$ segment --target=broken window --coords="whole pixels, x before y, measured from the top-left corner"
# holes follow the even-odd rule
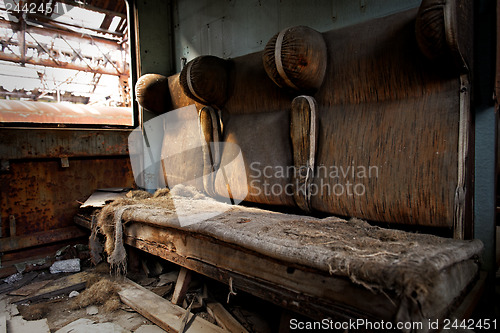
[[[58,126],[81,125],[134,126],[134,118],[131,105],[129,53],[126,4],[124,0],[114,1],[88,0],[84,1],[68,0],[0,0],[0,125],[27,124],[50,124]]]

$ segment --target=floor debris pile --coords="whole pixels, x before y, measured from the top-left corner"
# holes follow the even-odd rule
[[[78,264],[78,271],[74,272],[76,260],[67,265],[64,261],[73,259],[62,259],[59,267],[70,267],[67,271],[56,272],[49,268],[37,272],[17,273],[2,280],[0,284],[0,322],[0,333],[28,332],[33,333],[44,332],[141,332],[271,332],[275,329],[251,307],[243,307],[238,303],[256,304],[260,301],[247,294],[239,293],[237,297],[232,296],[229,304],[225,303],[229,287],[145,253],[136,254],[139,270],[130,270],[126,276],[118,276],[111,273],[110,265],[103,262],[94,267]],[[254,309],[262,309],[262,305],[255,305]]]

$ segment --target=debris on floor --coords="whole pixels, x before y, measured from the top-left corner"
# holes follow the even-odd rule
[[[112,312],[116,310],[120,307],[120,301],[117,293],[118,289],[114,282],[107,278],[108,277],[101,278],[97,275],[91,275],[87,281],[86,285],[87,285],[86,289],[77,296],[69,303],[69,308],[74,310],[77,309],[85,308],[91,305],[102,305],[105,312]]]
[[[50,268],[50,273],[53,274],[62,273],[75,272],[79,272],[80,270],[80,261],[79,257],[74,259],[70,259],[58,261],[55,261]]]
[[[95,315],[99,313],[98,307],[94,305],[93,305],[86,307],[86,314],[89,315]]]
[[[13,274],[4,280],[5,283],[9,284],[13,284],[19,281],[23,278],[23,276],[20,272]]]
[[[98,332],[119,332],[158,333],[167,331],[188,332],[272,332],[268,328],[250,315],[241,311],[240,307],[225,303],[229,287],[145,253],[138,261],[139,270],[130,271],[126,277],[110,275],[110,266],[103,262],[94,267],[88,267],[90,261],[83,262],[78,258],[68,258],[68,252],[77,257],[76,246],[62,248],[56,261],[61,268],[68,263],[68,267],[78,262],[78,272],[71,272],[71,269],[62,269],[57,274],[47,267],[42,271],[19,273],[5,281],[0,282],[0,332],[44,332],[72,333],[93,331]],[[173,300],[179,305],[173,304]]]

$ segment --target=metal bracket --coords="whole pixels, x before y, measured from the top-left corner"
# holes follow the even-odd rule
[[[10,164],[9,160],[5,160],[4,159],[0,160],[0,172],[9,172],[10,170]]]
[[[360,8],[360,10],[363,14],[366,10],[366,1],[364,0],[360,0],[359,4]]]
[[[61,167],[65,168],[69,168],[69,161],[68,157],[61,157]]]
[[[12,237],[16,236],[16,220],[14,215],[9,215],[9,221],[10,233],[10,237]]]

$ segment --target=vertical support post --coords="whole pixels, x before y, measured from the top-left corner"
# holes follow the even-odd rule
[[[172,1],[164,1],[160,0],[146,1],[128,0],[129,10],[129,25],[130,45],[135,48],[131,50],[132,62],[131,74],[132,76],[132,90],[134,90],[138,77],[147,73],[154,73],[166,76],[173,74],[175,67],[173,56],[173,32],[172,9]],[[160,164],[156,162],[156,165],[145,172],[144,179],[147,189],[153,191],[158,188],[157,184],[162,181],[158,178]],[[134,102],[134,113],[137,110],[139,125],[144,129],[143,124],[152,119],[157,115],[144,109]],[[143,133],[146,140],[146,146],[143,148],[150,151],[155,150],[163,143],[153,136],[153,131],[146,132],[145,129]],[[152,157],[160,155],[146,156],[153,161]],[[147,165],[147,159],[144,164]]]
[[[475,120],[476,126],[475,131],[476,135],[475,144],[475,198],[474,202],[475,206],[475,215],[474,213],[475,226],[474,230],[475,238],[481,239],[484,243],[485,249],[483,256],[483,268],[491,272],[494,271],[496,264],[495,254],[496,228],[495,218],[496,180],[496,114],[494,106],[486,108],[476,109]]]
[[[134,6],[134,10],[136,47],[136,68],[138,76],[148,73],[154,73],[163,75],[167,77],[175,72],[175,63],[173,55],[173,32],[172,9],[172,1],[164,1],[160,0],[150,1],[132,1]],[[140,108],[144,122],[154,118],[156,115],[142,108]],[[136,80],[131,83],[135,86]]]
[[[136,25],[137,25],[136,5],[134,0],[126,0],[127,12],[127,27],[129,42],[129,59],[130,69],[130,81],[131,87],[135,87],[139,74],[139,59],[137,58],[138,52],[139,47],[137,39]],[[132,88],[129,92],[132,94],[131,99],[131,105],[133,110],[134,118],[134,126],[140,126],[142,123],[141,111],[137,102],[133,95],[134,93]]]

